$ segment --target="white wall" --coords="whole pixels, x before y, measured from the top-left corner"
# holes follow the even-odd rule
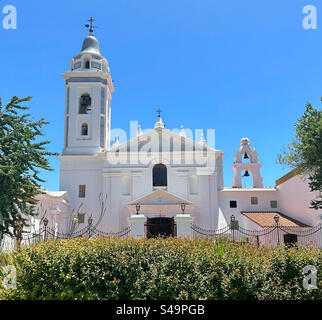
[[[116,232],[127,226],[127,222],[130,212],[125,210],[125,206],[130,202],[147,195],[156,190],[153,186],[152,179],[152,172],[154,161],[152,160],[150,165],[144,168],[140,167],[122,168],[112,167],[114,168],[104,168],[104,174],[103,187],[104,193],[111,194],[111,209],[110,218],[105,223]],[[204,175],[197,175],[196,168],[186,167],[171,167],[164,158],[159,161],[166,164],[168,169],[168,185],[165,191],[184,199],[195,203],[198,208],[193,214],[196,223],[206,226],[212,225],[215,228],[216,214],[218,210],[217,189],[216,174]],[[123,182],[128,180],[131,186],[125,190],[127,194],[123,194],[124,187]],[[192,176],[195,184],[191,190],[189,187],[190,176]],[[174,215],[181,212],[173,212]]]
[[[61,163],[60,176],[60,190],[67,190],[71,201],[70,210],[77,210],[82,203],[81,213],[86,212],[85,222],[79,226],[81,228],[86,226],[89,215],[93,215],[94,224],[98,220],[100,211],[98,195],[102,192],[102,165],[103,161],[99,157],[83,156],[60,156]],[[79,198],[79,185],[86,185],[86,193],[85,198]]]
[[[250,229],[261,229],[258,225],[253,223],[252,221],[241,214],[241,211],[280,211],[280,204],[278,191],[273,188],[253,189],[226,188],[219,192],[219,202],[221,211],[228,225],[230,221],[231,214],[235,216],[236,220],[239,220],[239,225],[245,228]],[[251,205],[251,197],[258,197],[258,205]],[[230,200],[237,200],[237,208],[230,208]],[[273,200],[277,200],[277,208],[271,208],[270,201]]]
[[[316,198],[316,192],[310,192],[308,182],[301,179],[301,177],[297,175],[284,182],[277,187],[280,196],[281,208],[281,212],[298,220],[304,223],[314,226],[321,223],[321,217],[322,211],[310,208],[310,201]]]

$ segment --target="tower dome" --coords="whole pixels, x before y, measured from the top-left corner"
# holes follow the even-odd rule
[[[81,52],[75,55],[74,56],[71,61],[71,71],[87,71],[94,72],[92,71],[100,72],[109,73],[109,69],[107,60],[101,55],[98,41],[91,31],[89,35],[85,38],[82,45]]]
[[[250,140],[246,137],[245,137],[241,139],[240,142],[240,149],[248,149],[250,146]]]
[[[243,145],[249,145],[250,144],[250,140],[246,137],[245,137],[241,139],[240,143],[241,147]]]
[[[100,55],[100,52],[98,40],[91,34],[84,39],[81,51],[82,53],[84,52],[88,52],[98,54]]]

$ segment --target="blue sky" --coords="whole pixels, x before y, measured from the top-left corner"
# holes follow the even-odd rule
[[[31,111],[35,118],[43,117],[51,123],[45,129],[45,137],[52,141],[49,147],[51,151],[61,152],[63,144],[64,94],[64,82],[61,76],[70,66],[70,58],[79,52],[84,38],[89,33],[83,26],[92,15],[100,28],[94,31],[100,43],[101,53],[107,58],[115,84],[112,106],[112,128],[123,128],[129,132],[129,120],[138,120],[143,129],[152,127],[156,119],[156,109],[160,107],[163,111],[163,120],[168,128],[179,128],[181,124],[188,128],[216,128],[216,148],[225,151],[224,164],[224,176],[225,186],[231,186],[233,174],[231,167],[234,154],[242,137],[249,137],[259,154],[265,186],[273,186],[277,178],[289,171],[276,163],[277,154],[294,136],[293,125],[303,112],[307,101],[320,108],[320,98],[322,94],[322,37],[320,23],[322,27],[322,3],[314,0],[262,0],[228,0],[224,1],[204,0],[161,0],[116,1],[90,0],[46,1],[0,0],[0,21],[5,15],[1,13],[4,6],[10,4],[17,7],[17,30],[6,30],[0,27],[1,48],[0,55],[0,95],[6,103],[12,95],[32,96]],[[302,25],[303,7],[310,4],[317,7],[317,30],[305,30]],[[59,160],[52,158],[51,163],[55,171],[41,175],[48,181],[43,186],[50,190],[59,190]]]

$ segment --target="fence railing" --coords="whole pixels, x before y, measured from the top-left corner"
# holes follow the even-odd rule
[[[250,243],[259,246],[261,245],[270,247],[274,247],[280,244],[291,245],[297,244],[306,246],[311,245],[322,248],[322,225],[320,224],[314,227],[284,227],[278,224],[270,227],[266,227],[259,230],[250,230],[242,227],[232,220],[230,224],[223,228],[214,230],[202,228],[194,224],[191,224],[191,234],[192,238],[214,239],[218,238],[222,238],[243,243]],[[20,232],[19,236],[13,237],[0,234],[0,251],[11,251],[22,245],[29,245],[51,240],[59,240],[80,238],[84,237],[93,238],[97,238],[101,237],[108,238],[115,237],[124,239],[130,236],[132,228],[128,227],[123,229],[118,232],[106,232],[100,230],[90,223],[82,229],[71,232],[63,233],[53,228],[49,227],[45,224],[36,232]],[[173,236],[176,236],[176,225],[174,225]],[[146,237],[149,237],[146,232]]]
[[[223,228],[215,230],[203,229],[194,224],[191,225],[192,233],[192,238],[200,238],[209,239],[224,238],[232,241],[236,241],[244,243],[251,243],[258,246],[262,245],[272,247],[283,244],[288,245],[293,245],[297,243],[300,245],[314,245],[320,248],[322,247],[322,239],[321,224],[314,227],[284,227],[277,224],[274,226],[264,228],[260,230],[249,230],[232,223]]]
[[[126,238],[130,235],[131,229],[130,227],[125,228],[117,232],[108,232],[102,231],[93,226],[90,224],[82,229],[71,232],[63,233],[57,230],[46,225],[41,228],[35,232],[31,232],[25,231],[19,233],[19,236],[13,237],[15,236],[3,235],[0,232],[0,251],[10,252],[14,250],[18,247],[22,245],[29,245],[43,242],[47,241],[56,240],[73,239],[85,237],[90,238],[100,238],[98,237],[110,238],[114,237],[121,238]]]

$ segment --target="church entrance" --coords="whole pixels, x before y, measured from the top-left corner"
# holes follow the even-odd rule
[[[160,236],[166,238],[166,237],[175,236],[175,227],[174,218],[167,218],[161,217],[159,218],[149,218],[147,219],[146,228],[146,235],[148,239],[150,238],[154,238]]]

